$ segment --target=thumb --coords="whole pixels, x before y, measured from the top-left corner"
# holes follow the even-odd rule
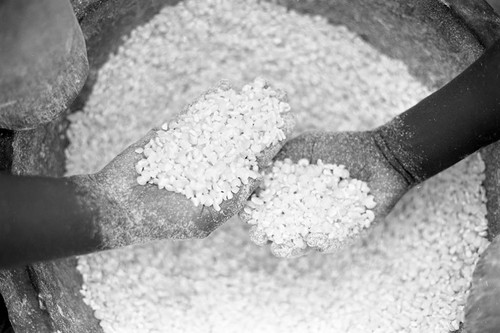
[[[294,162],[298,162],[298,160],[305,158],[309,160],[312,163],[316,163],[318,157],[315,152],[315,148],[317,144],[322,138],[326,136],[326,132],[318,131],[311,131],[300,135],[288,141],[283,147],[280,151],[275,158],[275,160],[282,160],[287,158],[290,159]]]

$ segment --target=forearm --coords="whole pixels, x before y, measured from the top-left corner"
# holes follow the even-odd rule
[[[388,159],[405,177],[412,184],[418,183],[434,175],[456,163],[465,157],[483,147],[500,139],[500,42],[497,42],[476,61],[461,74],[445,86],[387,124],[379,128],[375,131],[377,143]]]
[[[78,178],[63,178],[23,177],[0,174],[0,268],[73,255],[92,252],[103,247],[103,237],[100,226],[106,213],[99,203],[107,200],[100,194],[89,190],[86,186],[79,184]]]

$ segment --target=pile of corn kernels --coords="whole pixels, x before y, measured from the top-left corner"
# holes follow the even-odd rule
[[[78,265],[84,279],[83,294],[106,332],[317,332],[446,332],[457,329],[463,317],[463,308],[475,263],[486,246],[485,194],[482,185],[484,165],[479,155],[475,155],[415,188],[403,198],[386,221],[373,227],[367,239],[333,255],[316,254],[290,260],[275,258],[267,249],[257,247],[248,240],[248,227],[236,219],[231,220],[206,239],[181,242],[165,241],[81,257]],[[174,7],[165,8],[148,23],[134,30],[121,47],[100,70],[98,80],[83,112],[72,115],[69,136],[71,143],[67,150],[69,174],[96,172],[126,147],[140,138],[163,119],[170,120],[185,105],[221,79],[228,78],[238,86],[259,76],[266,77],[275,87],[287,92],[291,108],[299,113],[297,132],[313,128],[328,130],[363,130],[376,127],[428,95],[429,91],[409,74],[404,65],[383,55],[344,27],[331,25],[323,18],[305,16],[265,2],[236,0],[187,0]]]
[[[136,164],[136,171],[141,175],[136,179],[140,185],[155,184],[160,188],[183,194],[196,205],[213,206],[216,211],[220,211],[220,204],[225,200],[232,199],[234,193],[238,192],[242,184],[248,184],[249,178],[255,179],[259,177],[258,158],[262,151],[285,139],[283,114],[290,111],[290,106],[279,98],[279,93],[269,87],[263,79],[259,78],[250,85],[245,85],[239,94],[228,86],[223,86],[202,96],[174,121],[163,124],[162,129],[156,132],[156,137],[148,142],[145,147],[135,151],[145,157]]]
[[[244,210],[243,219],[253,226],[250,230],[250,238],[258,245],[264,245],[270,240],[272,253],[278,257],[289,257],[303,253],[309,248],[314,248],[324,252],[330,252],[339,248],[348,240],[359,235],[360,231],[369,227],[375,216],[372,210],[376,204],[372,195],[369,195],[368,184],[360,180],[351,178],[348,170],[343,165],[325,164],[319,159],[316,164],[310,164],[307,159],[302,159],[295,163],[288,159],[274,162],[270,171],[265,174],[261,190],[254,194]]]

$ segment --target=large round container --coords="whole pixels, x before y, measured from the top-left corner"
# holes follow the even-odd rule
[[[449,81],[477,58],[500,34],[500,19],[483,0],[456,1],[452,0],[300,0],[277,0],[279,4],[307,14],[322,15],[332,23],[345,25],[379,50],[391,57],[402,60],[409,68],[411,73],[429,88],[435,89]],[[96,333],[103,332],[89,307],[83,302],[79,291],[83,280],[76,268],[76,259],[70,258],[61,260],[37,264],[22,268],[0,271],[0,292],[5,300],[16,333],[43,333],[54,332],[77,333]],[[85,35],[91,71],[86,85],[70,110],[81,109],[96,79],[96,74],[100,67],[121,43],[121,38],[139,25],[147,21],[163,7],[175,5],[180,0],[72,0],[73,7]],[[53,122],[34,130],[15,132],[0,129],[0,170],[7,170],[14,174],[60,176],[64,174],[67,120],[64,115]],[[489,237],[494,237],[500,228],[495,222],[500,218],[500,198],[498,170],[500,163],[494,156],[500,156],[500,144],[495,144],[484,150],[483,155],[486,165],[486,179],[485,183],[488,199]]]

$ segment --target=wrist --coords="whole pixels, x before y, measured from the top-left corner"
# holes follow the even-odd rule
[[[97,236],[100,240],[100,244],[95,250],[101,250],[110,249],[127,245],[133,243],[125,229],[129,224],[131,218],[129,213],[122,207],[111,192],[107,190],[106,186],[102,186],[95,175],[78,175],[69,177],[66,179],[75,185],[77,194],[81,204],[92,212],[93,219],[93,223],[96,227]]]
[[[91,205],[85,200],[87,193],[80,188],[72,179],[31,176],[0,175],[0,212],[0,267],[25,264],[42,260],[47,260],[92,252],[101,247],[102,241],[97,206]]]
[[[500,41],[489,49],[476,61],[457,77],[446,85],[388,123],[376,130],[377,142],[386,157],[391,163],[409,182],[414,184],[423,181],[444,170],[485,146],[500,139],[500,95],[497,90],[500,85]]]
[[[399,131],[396,120],[378,128],[372,132],[373,139],[376,147],[386,161],[394,171],[398,173],[405,182],[408,187],[411,187],[425,180],[421,176],[422,172],[419,168],[418,164],[413,161],[415,157],[408,154],[403,146],[396,144],[398,142],[390,139]]]

